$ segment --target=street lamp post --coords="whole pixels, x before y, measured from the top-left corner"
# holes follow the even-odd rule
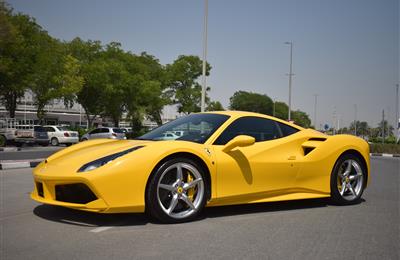
[[[206,62],[207,54],[207,33],[208,13],[208,0],[205,0],[205,9],[204,18],[203,47],[203,55],[202,74],[202,83],[201,102],[201,112],[204,112],[205,110],[205,105],[206,85],[206,68],[207,60]]]
[[[382,111],[382,144],[386,143],[385,142],[385,113],[383,109]]]
[[[314,126],[316,130],[317,128],[317,102],[318,94],[314,94]]]
[[[395,129],[396,133],[395,134],[397,138],[396,137],[396,142],[398,142],[400,138],[400,131],[399,126],[400,128],[399,115],[399,84],[396,84],[396,105],[395,110],[396,108],[395,115]]]
[[[277,100],[273,99],[273,115],[275,118],[275,107],[276,101]]]
[[[357,104],[355,104],[354,107],[355,112],[354,116],[355,114],[354,125],[354,135],[357,136]]]
[[[291,118],[291,101],[292,83],[292,77],[294,74],[292,72],[292,62],[293,46],[293,42],[286,42],[284,43],[290,45],[290,62],[289,75],[288,73],[289,79],[289,92],[288,107],[289,105],[288,114],[288,119],[290,122]]]

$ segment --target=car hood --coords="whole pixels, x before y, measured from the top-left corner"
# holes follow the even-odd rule
[[[108,155],[114,154],[128,149],[133,147],[147,144],[153,141],[133,140],[124,140],[102,139],[96,139],[83,142],[73,145],[58,152],[54,154],[47,158],[45,162],[51,165],[74,167],[80,167],[84,164],[90,162]]]

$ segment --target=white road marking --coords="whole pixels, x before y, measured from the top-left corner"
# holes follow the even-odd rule
[[[90,230],[90,232],[97,233],[108,230],[114,227],[112,226],[103,226],[101,227],[100,227]]]

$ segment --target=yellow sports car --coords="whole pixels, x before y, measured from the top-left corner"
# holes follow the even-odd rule
[[[42,203],[101,213],[132,212],[145,212],[162,222],[170,223],[187,221],[196,218],[205,206],[213,206],[328,197],[336,204],[351,204],[359,201],[369,179],[369,146],[364,140],[350,135],[341,135],[329,136],[311,129],[305,129],[277,118],[249,112],[224,111],[192,114],[170,122],[134,140],[120,140],[100,139],[79,143],[54,154],[37,166],[33,171],[34,189],[30,198]]]

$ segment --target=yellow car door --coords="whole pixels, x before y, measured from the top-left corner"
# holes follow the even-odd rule
[[[296,140],[290,136],[285,137],[278,123],[273,120],[259,117],[250,116],[239,118],[226,128],[218,138],[214,142],[213,146],[217,164],[217,197],[220,199],[227,199],[231,198],[237,200],[240,195],[242,198],[243,202],[261,200],[268,197],[287,193],[287,190],[294,187],[296,176],[299,166],[296,162],[302,151],[298,146]],[[227,150],[226,149],[227,144],[237,136],[254,137],[254,143],[243,147],[237,146]],[[299,131],[293,128],[292,134]]]

